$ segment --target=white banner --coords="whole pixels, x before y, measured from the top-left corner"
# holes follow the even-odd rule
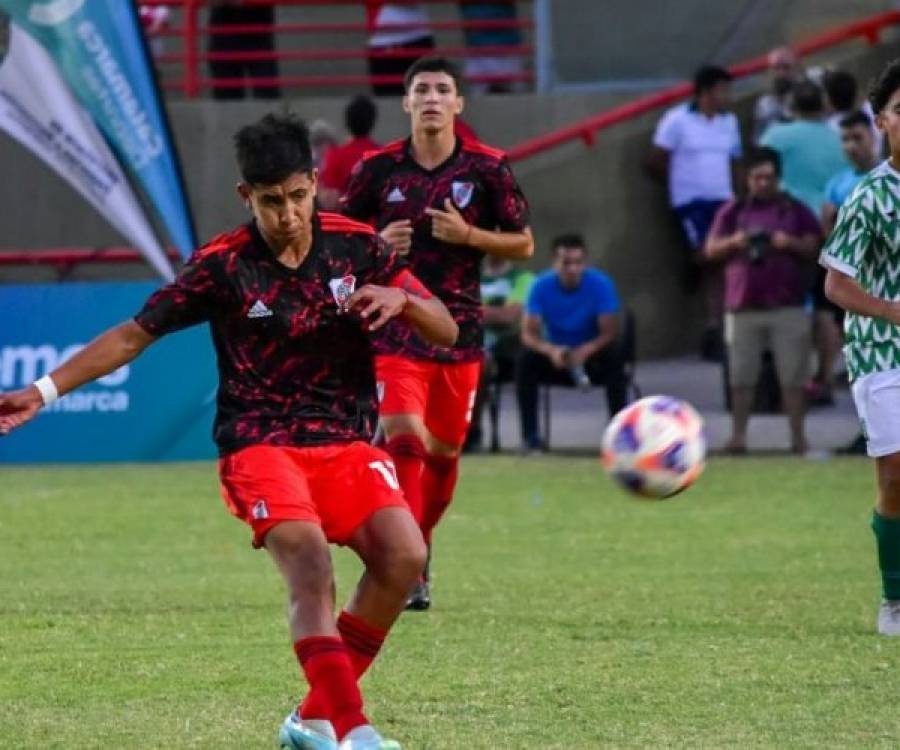
[[[167,280],[174,278],[173,270],[144,213],[118,163],[90,116],[77,102],[62,79],[52,59],[43,47],[14,23],[10,25],[8,53],[0,64],[0,127],[42,159],[93,205],[127,240],[141,251],[152,266]]]

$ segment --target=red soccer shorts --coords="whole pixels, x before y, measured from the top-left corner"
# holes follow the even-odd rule
[[[442,442],[455,447],[462,446],[470,423],[481,370],[482,362],[448,363],[412,359],[395,355],[376,356],[376,371],[381,415],[416,414],[422,418],[428,431]]]
[[[291,520],[312,522],[320,526],[331,543],[346,544],[356,529],[378,510],[389,507],[407,507],[390,456],[363,441],[344,445],[301,448],[283,446],[253,445],[219,459],[219,466],[222,494],[230,512],[253,528],[253,546],[263,547],[265,535],[279,523]]]

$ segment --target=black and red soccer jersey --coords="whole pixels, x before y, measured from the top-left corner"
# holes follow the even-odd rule
[[[457,140],[453,154],[442,164],[431,170],[424,169],[411,157],[410,138],[392,143],[366,156],[357,164],[341,203],[343,214],[371,223],[379,230],[394,220],[410,219],[413,227],[412,247],[407,259],[413,272],[448,308],[459,326],[459,337],[453,348],[434,346],[423,341],[405,321],[393,320],[375,342],[377,353],[408,356],[413,358],[455,362],[475,361],[482,357],[483,324],[480,295],[480,267],[484,254],[473,247],[447,243],[432,237],[431,218],[424,211],[429,207],[445,210],[444,201],[449,197],[468,223],[486,230],[521,231],[529,224],[528,204],[503,153],[478,142]]]
[[[219,383],[214,438],[222,455],[250,445],[314,446],[371,439],[377,413],[372,343],[356,314],[340,313],[340,307],[353,290],[369,283],[389,286],[407,265],[369,227],[336,214],[322,213],[314,218],[312,247],[301,265],[295,271],[278,262],[253,223],[219,236],[195,253],[173,282],[154,293],[134,320],[155,337],[208,320],[217,356]]]

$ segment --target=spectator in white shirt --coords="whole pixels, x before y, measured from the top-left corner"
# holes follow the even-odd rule
[[[706,237],[718,208],[734,196],[733,186],[741,153],[741,143],[737,117],[727,110],[731,75],[725,69],[705,65],[694,76],[694,100],[668,110],[657,126],[648,165],[654,173],[667,176],[671,207],[683,230],[689,249],[687,268],[690,280],[699,283],[703,289],[706,311],[706,328],[701,346],[701,354],[708,359],[719,359],[722,354],[723,283],[721,265],[707,261],[702,251]]]
[[[405,93],[402,77],[413,62],[435,47],[435,40],[432,30],[428,11],[422,3],[386,3],[379,0],[366,0],[367,21],[370,31],[368,43],[370,76],[398,76],[397,82],[372,82],[373,94],[380,96],[401,96]],[[383,53],[392,53],[384,57]]]

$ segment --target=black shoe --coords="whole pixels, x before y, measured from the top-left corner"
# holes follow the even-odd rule
[[[859,434],[856,438],[847,445],[837,450],[837,453],[841,455],[867,455],[867,450],[866,441],[863,435]]]
[[[405,609],[415,611],[424,611],[429,609],[431,605],[430,584],[425,578],[420,578],[416,583],[406,603]]]

